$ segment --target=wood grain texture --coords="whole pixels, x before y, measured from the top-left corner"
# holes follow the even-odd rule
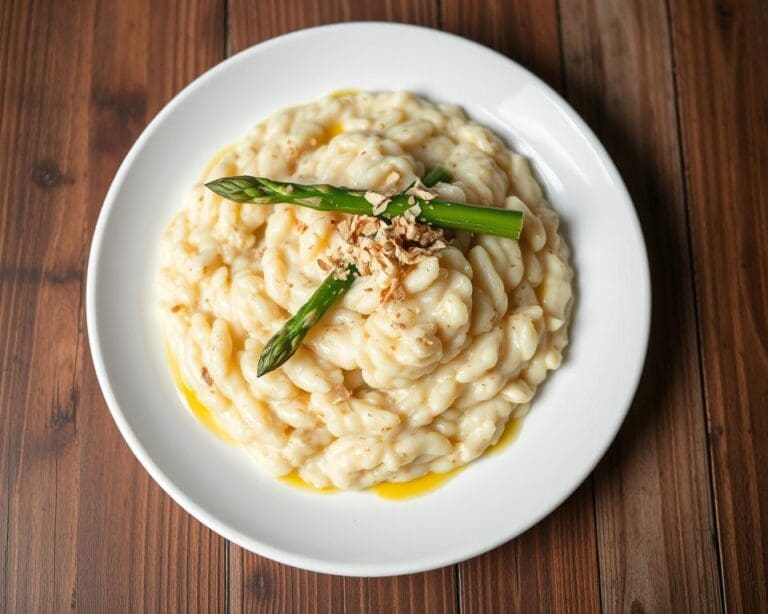
[[[456,610],[455,566],[429,573],[395,578],[343,578],[308,572],[280,565],[230,544],[231,573],[230,582],[230,603],[233,611],[262,612],[300,611],[305,612],[451,612]],[[437,5],[432,0],[347,2],[327,2],[292,0],[285,2],[274,0],[254,3],[243,0],[230,0],[228,16],[229,31],[228,52],[233,53],[276,35],[300,28],[339,21],[358,20],[403,21],[433,26],[437,26]]]
[[[225,542],[193,519],[167,497],[141,467],[121,439],[103,403],[91,368],[82,372],[82,409],[78,423],[81,452],[80,505],[82,518],[78,534],[78,560],[89,564],[78,565],[77,601],[87,609],[97,606],[110,611],[223,611],[226,591]],[[93,64],[90,80],[89,205],[83,220],[89,230],[94,225],[101,201],[121,159],[148,121],[176,91],[224,55],[224,8],[221,2],[143,2],[99,2],[94,15]]]
[[[487,46],[509,57],[529,69],[556,89],[560,89],[562,81],[561,60],[558,26],[557,0],[539,0],[532,2],[525,0],[487,0],[483,1],[449,0],[440,0],[442,28]]]
[[[354,21],[396,21],[438,27],[438,0],[263,0],[256,2],[245,0],[228,0],[228,31],[227,52],[231,54],[270,38],[299,29],[337,22]]]
[[[177,89],[224,54],[223,4],[167,3],[150,11],[151,2],[2,2],[0,17],[1,104],[0,119],[0,228],[0,322],[2,438],[3,582],[3,611],[128,611],[133,609],[190,611],[216,609],[224,600],[224,543],[172,503],[145,473],[123,443],[102,400],[88,356],[83,300],[84,270],[92,229],[107,187],[122,157],[147,121]],[[217,16],[215,28],[208,21]]]
[[[626,611],[768,611],[768,446],[768,110],[768,4],[761,0],[650,0],[631,4],[614,0],[360,0],[135,0],[8,0],[0,3],[0,472],[1,611],[455,612]],[[629,186],[644,228],[653,274],[654,310],[649,356],[637,398],[616,443],[596,471],[567,502],[532,530],[485,556],[431,573],[384,579],[343,578],[300,571],[245,552],[207,530],[175,505],[151,480],[122,441],[105,406],[91,366],[84,321],[84,272],[92,232],[106,189],[130,145],[158,109],[195,76],[230,53],[284,32],[323,23],[365,19],[412,22],[446,29],[495,48],[529,68],[567,96],[603,140]]]
[[[715,533],[706,444],[706,429],[697,348],[694,300],[666,5],[663,0],[629,3],[618,0],[562,0],[561,11],[566,86],[569,100],[593,127],[615,161],[631,193],[644,230],[652,272],[653,321],[646,368],[630,414],[609,454],[599,467],[595,478],[602,594],[604,611],[695,612],[719,611],[721,606],[717,552],[710,537]]]
[[[388,578],[359,578],[332,576],[305,571],[283,565],[231,546],[233,550],[230,580],[230,605],[233,612],[254,612],[279,614],[283,612],[320,613],[335,614],[345,612],[390,612],[394,614],[429,612],[451,613],[458,611],[456,600],[455,567],[449,567],[433,572]]]
[[[488,554],[460,564],[460,600],[462,611],[473,612],[502,611],[544,612],[557,611],[573,611],[594,612],[600,609],[600,590],[591,476],[569,500],[539,524],[520,537]],[[557,7],[554,2],[504,2],[470,3],[459,0],[441,0],[443,28],[498,50],[533,70],[556,88],[561,88],[562,80]]]
[[[547,518],[519,537],[484,555],[460,564],[460,579],[459,584],[461,612],[483,614],[487,612],[548,612],[591,613],[600,611],[600,598],[591,481],[587,481],[561,506]]]
[[[83,90],[78,66],[90,58],[90,8],[86,2],[72,8],[52,4],[19,2],[2,4],[0,20],[0,88],[0,262],[0,382],[2,502],[3,611],[66,611],[74,598],[76,567],[76,536],[78,520],[79,446],[77,436],[77,379],[83,363],[81,300],[84,210],[88,191],[82,180],[87,170],[87,86]],[[87,34],[73,41],[65,32],[85,30]]]
[[[670,4],[691,226],[700,327],[701,348],[715,483],[726,606],[735,613],[768,611],[766,580],[768,573],[768,445],[768,245],[768,73],[768,5],[761,0],[703,3],[673,0]]]

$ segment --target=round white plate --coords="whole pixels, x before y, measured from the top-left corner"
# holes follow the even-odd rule
[[[283,563],[322,572],[362,576],[393,575],[439,567],[480,554],[520,534],[558,506],[588,475],[614,438],[633,397],[644,361],[650,322],[649,272],[643,239],[630,198],[615,167],[589,128],[555,92],[520,66],[487,48],[448,34],[410,26],[378,23],[352,23],[298,31],[253,47],[212,68],[173,99],[147,127],[122,164],[107,195],[93,238],[87,282],[87,320],[94,365],[105,397],[119,429],[136,456],[165,491],[198,520],[240,546]],[[409,90],[432,99],[461,104],[474,119],[490,127],[531,160],[562,222],[573,253],[577,297],[571,329],[572,340],[561,369],[552,373],[536,397],[518,439],[499,454],[481,459],[433,493],[405,501],[389,501],[367,493],[321,495],[294,489],[263,473],[243,452],[216,439],[183,407],[172,382],[157,326],[154,288],[157,246],[163,231],[211,156],[269,114],[285,106],[306,102],[338,89],[351,87],[370,90]]]

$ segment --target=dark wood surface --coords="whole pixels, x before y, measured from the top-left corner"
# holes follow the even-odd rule
[[[762,1],[624,0],[344,0],[131,0],[1,0],[0,5],[0,524],[2,611],[31,611],[476,612],[710,612],[768,611],[768,49],[768,3]],[[120,438],[96,384],[86,337],[83,295],[88,246],[104,194],[121,159],[151,117],[189,81],[228,55],[283,32],[323,23],[367,19],[410,22],[443,29],[491,46],[533,70],[564,95],[594,129],[612,155],[631,192],[645,232],[653,276],[654,312],[648,359],[637,397],[617,440],[595,472],[558,510],[519,538],[481,557],[430,573],[383,579],[342,578],[300,571],[248,553],[217,536],[186,514],[155,485]]]

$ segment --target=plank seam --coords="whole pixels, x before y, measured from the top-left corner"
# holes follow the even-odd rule
[[[6,487],[5,507],[6,521],[4,563],[4,611],[9,611],[8,605],[11,576],[15,574],[12,567],[10,539],[12,512],[12,490],[13,480],[11,474],[11,461],[14,444],[11,427],[13,416],[9,416],[6,426],[8,430],[8,442],[6,460],[6,473],[5,477]],[[32,40],[31,32],[33,28],[33,8],[28,12],[26,24],[19,26],[19,31],[25,31],[25,41]],[[18,288],[15,277],[11,283],[9,310],[12,314]],[[9,138],[9,142],[16,142],[18,138],[18,127],[21,123],[22,111],[17,109],[16,116],[17,122],[14,130]],[[13,254],[8,250],[9,259],[14,256],[18,265],[21,261],[20,244]],[[19,85],[19,93],[24,91],[28,75],[24,74]],[[12,43],[11,36],[8,37],[7,53],[11,56]],[[26,61],[26,45],[21,50],[21,62]],[[27,388],[23,397],[24,401],[28,398],[30,384],[28,380]],[[13,19],[9,19],[9,32],[13,33]],[[35,299],[36,306],[39,293],[39,284],[37,285]],[[11,343],[11,337],[9,334],[7,338],[8,348]],[[15,4],[11,3],[11,15]],[[31,357],[34,350],[34,344],[29,356]],[[23,440],[17,443],[23,446]],[[12,241],[8,241],[12,245]]]
[[[224,569],[225,581],[223,606],[224,604],[224,611],[229,614],[231,612],[230,591],[230,575],[231,571],[230,562],[230,552],[231,544],[228,540],[224,539],[223,548],[224,546]]]
[[[600,603],[600,609],[601,613],[605,611],[603,584],[603,568],[601,562],[600,533],[598,526],[598,514],[597,489],[595,485],[595,471],[590,477],[592,484],[593,516],[594,521],[593,523],[595,538],[597,569],[598,591]]]
[[[229,0],[223,0],[223,41],[222,58],[225,59],[229,57],[231,48],[229,34]]]
[[[463,614],[464,610],[464,607],[462,599],[462,561],[453,565],[454,573],[454,587],[455,591],[454,596],[455,604],[454,611],[459,614]],[[444,30],[442,0],[435,0],[435,17],[437,26],[440,30]]]
[[[683,137],[678,82],[677,55],[673,30],[674,26],[670,1],[666,0],[664,4],[666,11],[668,34],[668,45],[670,56],[676,132],[677,132],[679,166],[683,181],[683,199],[690,273],[692,282],[693,305],[698,355],[699,388],[704,414],[706,451],[708,463],[710,506],[717,537],[716,559],[720,581],[720,611],[726,612],[726,590],[722,559],[722,542],[720,530],[720,519],[718,507],[717,488],[714,473],[714,460],[711,447],[710,433],[709,408],[704,372],[704,361],[702,340],[703,336],[699,304],[699,290],[696,273],[695,255],[693,245],[691,216],[690,184]]]
[[[75,332],[76,343],[74,355],[75,359],[73,367],[72,378],[70,389],[70,399],[72,394],[77,395],[77,380],[82,364],[82,345],[83,319],[85,312],[84,298],[85,294],[85,261],[88,255],[87,240],[81,248],[81,259],[77,315],[77,324]],[[58,472],[59,456],[57,452],[55,459],[53,532],[54,548],[54,557],[56,557],[56,551],[58,543],[57,536],[58,500]],[[75,575],[72,590],[73,595],[70,599],[70,609],[76,609],[77,581],[77,571],[79,560],[77,544],[77,535],[80,517],[79,501],[75,521]],[[73,404],[72,408],[74,439],[79,445],[79,436],[77,423],[78,409],[77,405],[79,394]],[[54,594],[57,594],[57,566],[54,564]],[[79,455],[78,457],[78,483],[81,469]]]
[[[555,0],[555,9],[557,25],[557,31],[559,47],[560,71],[560,84],[563,96],[568,99],[566,72],[565,65],[564,41],[562,25],[561,4],[562,0]]]
[[[596,551],[598,593],[601,613],[605,611],[603,584],[603,571],[601,563],[600,533],[598,526],[598,508],[597,493],[595,473],[597,468],[594,469],[587,480],[591,483],[591,491],[593,506],[593,525],[595,549]],[[561,0],[555,0],[555,7],[559,48],[560,70],[560,83],[562,94],[567,101],[568,99],[568,83],[565,59],[564,38],[563,34]]]
[[[224,560],[224,587],[223,610],[228,614],[230,614],[232,606],[231,599],[231,591],[232,587],[231,576],[232,571],[231,566],[231,550],[233,546],[231,542],[227,539],[223,538]],[[223,60],[229,57],[231,47],[229,33],[229,0],[222,0],[222,27],[223,31],[221,55]],[[242,581],[240,585],[242,591]],[[242,605],[242,596],[240,602]]]
[[[455,602],[456,606],[454,611],[458,612],[458,614],[462,614],[464,611],[462,600],[462,593],[461,586],[462,588],[461,569],[461,562],[454,565],[455,573],[454,572],[455,591]]]

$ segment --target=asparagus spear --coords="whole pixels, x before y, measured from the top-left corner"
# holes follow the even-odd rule
[[[304,305],[281,328],[266,344],[259,358],[257,373],[259,377],[281,366],[295,353],[311,327],[318,322],[331,306],[345,294],[351,287],[358,272],[356,267],[350,264],[345,268],[346,276],[340,274],[336,271],[327,277]],[[298,186],[289,190],[287,184],[249,177],[232,177],[218,180],[207,184],[209,188],[228,199],[244,202],[293,202],[297,204],[305,204],[285,198],[292,196],[297,188],[327,189],[332,186]],[[426,186],[430,187],[441,181],[450,181],[451,176],[448,170],[441,167],[435,167],[426,174],[421,182]],[[266,182],[272,185],[273,193],[260,196],[255,183]],[[359,213],[358,210],[351,211],[335,207],[323,209],[313,203],[311,208]],[[362,197],[363,203],[370,209],[371,205]],[[520,220],[516,236],[511,238],[518,238],[521,224]],[[420,205],[425,202],[430,204],[436,201],[424,201],[419,199]],[[448,203],[443,203],[448,206],[455,206]],[[471,207],[475,209],[484,209],[479,207]],[[275,200],[260,200],[266,198]]]
[[[294,184],[248,176],[235,176],[218,179],[205,184],[209,189],[229,200],[263,204],[290,203],[323,211],[331,211],[372,216],[374,207],[365,197],[366,192],[323,184],[313,185]],[[416,219],[439,227],[495,235],[519,240],[523,222],[523,212],[490,207],[484,207],[461,203],[453,203],[435,199],[429,200],[403,194],[392,197],[385,210],[375,216],[389,220],[401,215],[415,204],[419,204],[420,212]]]
[[[336,271],[327,277],[303,306],[281,328],[267,343],[261,353],[257,367],[257,378],[277,368],[287,361],[297,350],[310,328],[318,322],[326,312],[353,284],[358,272],[355,266],[350,264],[340,273]]]
[[[437,166],[427,172],[422,179],[422,183],[427,187],[431,187],[440,182],[451,182],[451,173],[443,167]]]

